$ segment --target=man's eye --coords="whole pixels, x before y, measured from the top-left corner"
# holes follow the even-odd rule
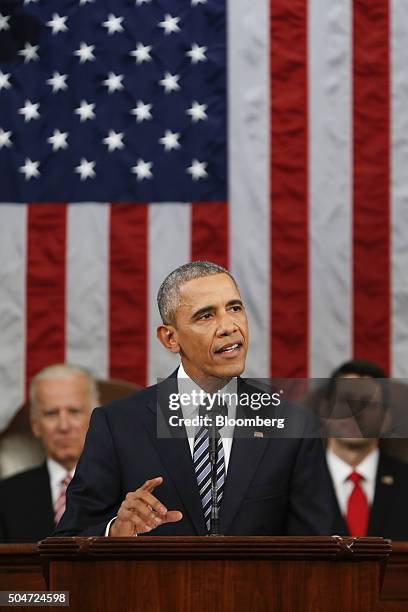
[[[243,309],[241,305],[234,305],[232,308],[232,310],[235,312],[239,312],[243,310],[241,309]]]
[[[209,319],[211,315],[209,314],[211,313],[205,313],[200,316],[200,320],[205,319]]]

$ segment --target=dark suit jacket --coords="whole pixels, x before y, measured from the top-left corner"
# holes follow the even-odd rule
[[[0,543],[36,542],[52,534],[55,527],[54,516],[48,470],[45,463],[40,466],[15,475],[0,481]]]
[[[380,450],[380,455],[377,473],[374,499],[370,511],[368,530],[367,536],[376,536],[398,540],[408,540],[408,464],[391,457]],[[339,507],[333,485],[331,485],[331,492],[334,518],[333,533],[340,535],[349,535],[346,523]]]
[[[146,535],[206,535],[203,512],[186,432],[176,431],[169,438],[157,437],[157,386],[152,386],[134,395],[94,410],[83,453],[80,459],[73,479],[67,491],[67,508],[54,535],[103,535],[108,521],[117,514],[118,508],[128,492],[137,489],[149,478],[163,476],[164,482],[154,493],[168,509],[181,511],[184,517],[180,522],[163,525]],[[317,439],[284,438],[279,429],[274,438],[253,437],[246,439],[236,437],[233,442],[220,513],[221,532],[227,535],[308,534],[329,534],[331,522],[329,506],[326,493],[328,484],[321,441]],[[287,416],[292,416],[298,429],[307,435],[316,425],[310,413],[294,406],[286,406]],[[177,378],[169,378],[170,391],[177,391]],[[243,382],[239,384],[241,391],[246,388]]]

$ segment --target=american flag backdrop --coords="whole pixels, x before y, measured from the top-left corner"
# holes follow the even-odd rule
[[[0,428],[4,428],[25,396],[28,380],[42,366],[64,360],[90,367],[98,377],[117,377],[145,384],[167,375],[176,364],[154,338],[158,317],[155,299],[158,286],[168,272],[191,259],[208,259],[227,266],[237,278],[249,313],[251,343],[247,372],[248,376],[320,377],[352,355],[376,361],[395,377],[408,376],[408,1],[402,0],[12,0],[0,2],[0,384]]]

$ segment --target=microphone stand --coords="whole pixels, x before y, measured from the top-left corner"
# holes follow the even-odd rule
[[[218,450],[218,442],[216,422],[215,417],[217,413],[212,411],[211,425],[209,429],[209,452],[211,468],[211,502],[210,527],[209,536],[221,536],[219,518],[219,510],[217,500],[217,472]]]
[[[210,525],[209,536],[218,536],[222,535],[220,530],[219,511],[217,496],[217,473],[218,451],[218,429],[216,423],[216,418],[218,415],[223,416],[227,416],[227,410],[225,404],[222,402],[217,402],[209,412],[211,419],[211,424],[209,428],[209,454],[211,469],[211,504]]]

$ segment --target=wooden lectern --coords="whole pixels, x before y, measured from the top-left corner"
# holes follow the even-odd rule
[[[374,611],[378,604],[383,570],[391,548],[390,542],[379,538],[358,539],[334,537],[216,537],[56,538],[48,538],[40,543],[39,549],[49,590],[70,591],[70,612],[236,612],[242,610],[249,612],[275,611],[280,612],[353,612]]]

